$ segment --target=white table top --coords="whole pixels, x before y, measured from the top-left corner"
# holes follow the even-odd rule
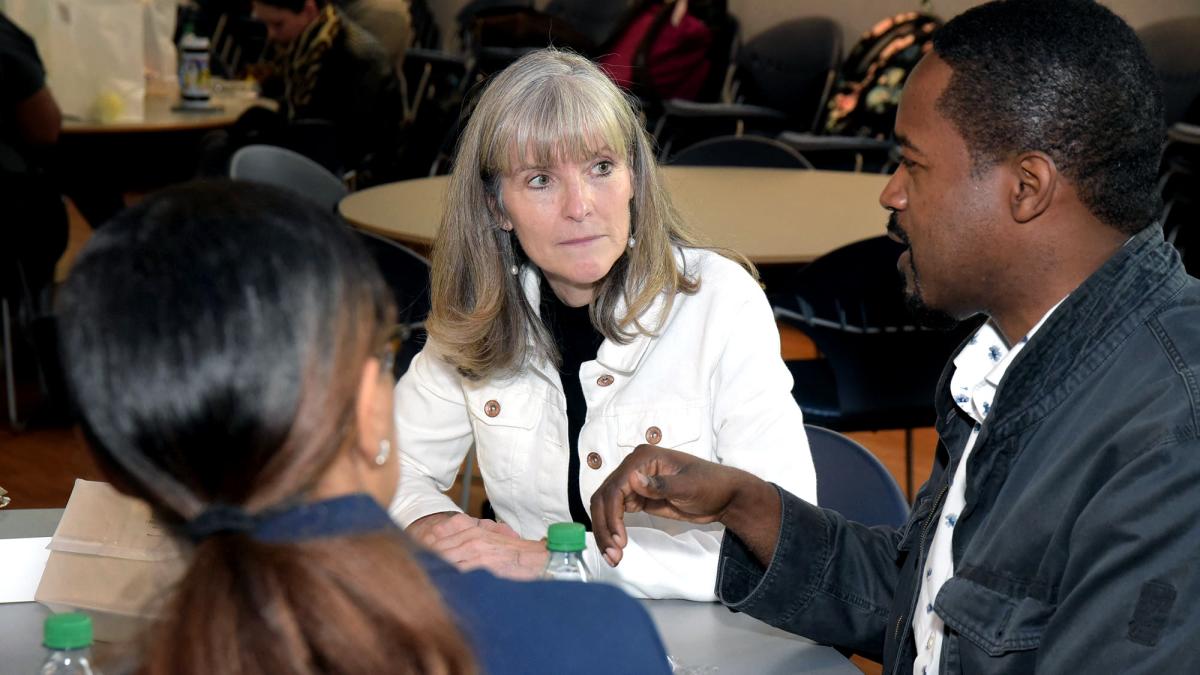
[[[855,675],[861,672],[835,650],[771,627],[743,614],[734,613],[716,603],[699,603],[681,600],[645,600],[644,604],[654,620],[668,652],[678,665],[706,675],[765,675],[803,673],[830,673]],[[34,673],[46,656],[41,643],[42,622],[50,611],[38,602],[0,604],[0,673]],[[62,513],[62,509],[0,510],[0,538],[51,536]]]
[[[861,675],[861,671],[834,649],[772,627],[747,615],[733,612],[718,603],[700,603],[683,600],[643,600],[662,638],[668,653],[682,672],[709,675],[792,675],[796,673],[820,673]]]
[[[756,263],[808,262],[843,245],[886,233],[886,212],[877,201],[889,177],[883,175],[811,170],[715,167],[663,167],[663,174],[676,206],[687,223],[716,245],[738,250]],[[358,227],[411,244],[426,245],[432,243],[440,222],[447,177],[437,176],[385,184],[354,193],[343,199],[338,210],[350,222]]]

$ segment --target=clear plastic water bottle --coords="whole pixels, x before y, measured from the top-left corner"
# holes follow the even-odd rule
[[[581,523],[568,522],[549,525],[546,545],[550,555],[542,576],[546,579],[587,582],[592,581],[592,575],[585,565],[582,554],[586,547],[585,528]]]
[[[41,675],[100,675],[100,671],[92,666],[91,648],[93,641],[93,629],[90,617],[82,613],[75,612],[50,615],[44,622],[44,646],[50,651],[40,671]]]

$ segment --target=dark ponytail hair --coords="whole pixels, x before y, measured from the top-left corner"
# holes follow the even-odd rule
[[[330,215],[281,190],[252,184],[215,181],[189,184],[156,194],[99,229],[78,260],[60,295],[60,346],[84,433],[101,466],[119,488],[145,499],[166,522],[180,527],[214,504],[234,505],[252,513],[304,499],[337,456],[356,442],[354,416],[358,382],[363,366],[380,351],[394,322],[394,306],[374,262],[349,230]],[[152,674],[227,673],[466,673],[474,669],[466,644],[399,532],[384,532],[283,543],[264,543],[236,531],[203,538],[162,619],[147,636],[141,671]]]

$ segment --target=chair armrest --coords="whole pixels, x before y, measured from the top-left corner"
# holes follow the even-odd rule
[[[671,99],[663,103],[663,107],[665,114],[678,117],[695,118],[729,118],[783,120],[789,119],[785,114],[775,109],[746,104],[728,103],[707,103],[690,101],[682,99]]]
[[[896,146],[895,142],[865,137],[859,137],[824,135],[786,131],[778,135],[778,140],[802,152],[807,150],[812,151],[837,150],[854,151],[869,151],[890,152],[892,148]]]

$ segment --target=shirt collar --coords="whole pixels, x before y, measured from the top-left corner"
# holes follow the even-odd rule
[[[979,328],[954,360],[955,370],[951,379],[951,391],[958,407],[981,424],[990,412],[995,394],[1008,368],[1029,341],[1066,298],[1064,297],[1046,312],[1028,332],[1011,347],[1007,346],[994,322],[990,319]]]
[[[274,510],[255,517],[256,524],[251,535],[257,540],[272,543],[301,541],[320,538],[354,535],[392,529],[396,527],[387,512],[369,495],[362,493],[354,493],[316,502],[301,503],[279,510]]]

